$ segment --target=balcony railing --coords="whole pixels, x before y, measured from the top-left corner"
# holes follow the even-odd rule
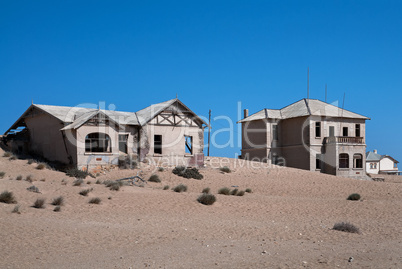
[[[362,137],[353,137],[337,136],[333,136],[331,137],[326,137],[324,143],[328,143],[327,144],[332,143],[336,143],[353,144],[364,144],[364,138]]]

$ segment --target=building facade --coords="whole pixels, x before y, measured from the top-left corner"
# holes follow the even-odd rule
[[[43,157],[47,160],[75,166],[79,168],[106,165],[117,164],[122,157],[137,161],[143,161],[154,162],[159,165],[185,165],[198,166],[203,165],[204,129],[206,123],[178,99],[173,99],[168,101],[152,105],[137,112],[122,112],[116,111],[84,108],[41,105],[32,104],[18,120],[4,133],[3,140],[7,147],[14,151],[32,153]]]
[[[367,152],[366,155],[366,169],[367,173],[374,174],[391,174],[396,175],[401,173],[398,169],[398,164],[399,162],[390,156],[386,155],[381,155],[377,153],[377,149],[372,152]]]
[[[358,178],[366,178],[365,157],[366,146],[365,141],[365,122],[369,118],[340,108],[334,105],[313,99],[303,99],[282,109],[264,109],[252,115],[248,116],[248,110],[245,110],[244,118],[237,123],[242,123],[242,143],[241,158],[251,160],[258,160],[296,168],[325,173],[338,176]]]

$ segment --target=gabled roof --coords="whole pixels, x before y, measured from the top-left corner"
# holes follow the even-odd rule
[[[34,109],[38,109],[60,120],[66,126],[61,130],[74,129],[78,128],[84,124],[90,119],[101,113],[117,124],[127,125],[142,126],[146,124],[161,112],[176,103],[177,104],[185,108],[185,112],[189,113],[202,125],[206,123],[178,99],[172,99],[167,101],[149,106],[137,112],[126,112],[107,110],[103,110],[87,108],[59,106],[43,105],[32,104],[23,114],[5,133],[5,136],[10,130],[14,130],[21,126],[25,126],[24,117],[30,113]]]
[[[388,158],[397,163],[400,163],[389,155],[382,155],[372,152],[367,152],[366,155],[366,161],[377,162],[385,158]]]
[[[321,116],[339,118],[348,118],[369,120],[369,118],[359,114],[340,108],[332,104],[327,103],[316,99],[303,99],[281,109],[264,109],[246,118],[239,121],[239,123],[268,118],[275,119],[286,119],[298,117],[309,116],[313,115],[316,116]]]

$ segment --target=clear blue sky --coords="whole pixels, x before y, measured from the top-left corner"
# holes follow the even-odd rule
[[[106,102],[106,106],[113,103],[120,111],[136,111],[153,103],[175,98],[176,92],[182,101],[198,114],[206,117],[212,108],[213,117],[225,115],[236,121],[238,102],[253,113],[265,108],[281,108],[306,96],[306,68],[310,66],[310,97],[324,100],[326,83],[328,87],[328,102],[341,101],[346,92],[345,108],[371,118],[366,125],[368,150],[378,149],[380,154],[388,154],[402,162],[401,132],[402,98],[402,1],[163,1],[2,1],[0,3],[0,69],[1,111],[0,133],[4,132],[27,108],[33,99],[34,103],[73,106],[84,103]],[[211,148],[211,154],[218,156],[233,156],[241,151],[236,142],[233,147]],[[214,132],[229,125],[225,120],[217,119],[212,122]],[[229,136],[222,131],[215,136],[220,144],[224,144]]]

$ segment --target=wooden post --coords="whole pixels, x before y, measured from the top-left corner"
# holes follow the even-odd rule
[[[208,147],[207,156],[209,156],[210,152],[210,140],[211,124],[211,108],[209,111],[209,119],[208,134]]]

